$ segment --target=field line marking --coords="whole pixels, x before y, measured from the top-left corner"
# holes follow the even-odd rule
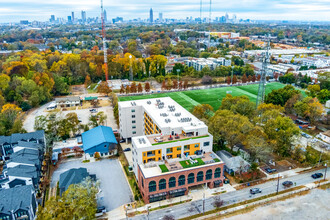
[[[240,90],[238,91],[248,96],[252,97],[257,98],[257,95],[255,95],[251,93],[241,89],[238,87],[235,88],[238,90]]]
[[[185,94],[181,92],[179,92],[178,95],[182,98],[189,102],[193,105],[195,106],[200,105],[200,103],[194,100]]]

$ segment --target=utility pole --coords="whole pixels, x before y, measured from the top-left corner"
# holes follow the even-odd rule
[[[147,206],[147,219],[149,220],[149,206]]]
[[[103,0],[101,0],[101,15],[102,31],[103,44],[104,60],[105,73],[106,83],[108,80],[108,72],[107,55],[106,40],[106,36],[104,24],[104,15]]]
[[[278,194],[279,190],[279,184],[280,174],[278,174],[277,188],[277,190],[276,194]]]
[[[212,0],[210,0],[209,16],[209,31],[208,46],[208,53],[210,48],[211,33],[211,14]]]

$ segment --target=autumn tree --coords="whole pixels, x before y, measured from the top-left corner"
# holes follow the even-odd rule
[[[198,118],[202,120],[202,119],[206,119],[206,120],[210,118],[213,114],[215,112],[213,112],[214,110],[212,106],[208,104],[202,104],[195,106],[193,109],[192,114],[196,116]]]
[[[307,119],[312,123],[310,124],[315,124],[316,121],[321,118],[322,115],[324,111],[324,108],[317,98],[307,97],[300,101],[299,101],[294,105],[294,109],[295,111],[298,115]]]
[[[112,91],[107,82],[105,81],[104,81],[100,83],[97,89],[98,94],[99,93],[104,93],[102,94],[107,95],[112,92]]]
[[[14,123],[16,122],[16,127],[19,122],[19,121],[16,120],[19,118],[20,114],[22,111],[23,110],[14,104],[6,104],[2,106],[2,107],[0,115],[0,134],[5,135],[9,135],[11,134]],[[16,129],[14,130],[17,130],[17,126]]]
[[[258,76],[257,74],[257,81],[260,81],[261,77],[260,73]]]
[[[86,75],[84,84],[86,88],[92,83],[91,79],[89,75]]]
[[[164,79],[162,82],[162,84],[161,89],[164,90],[166,89],[166,83]]]
[[[181,80],[179,83],[179,90],[182,90],[183,88],[183,82]]]
[[[132,93],[136,93],[137,91],[137,87],[135,82],[133,82],[132,84],[131,82],[130,91]]]
[[[242,83],[246,83],[248,79],[245,73],[242,77]]]
[[[237,79],[236,75],[234,75],[232,80],[232,84],[236,84],[237,83]]]
[[[175,78],[173,81],[173,89],[178,89],[178,82]]]
[[[125,88],[123,84],[121,84],[120,93],[121,94],[125,93]]]
[[[173,83],[171,79],[169,77],[167,81],[166,88],[167,90],[171,90],[171,89],[173,85]]]
[[[188,80],[185,80],[183,86],[184,89],[187,89],[188,87]]]
[[[232,84],[231,83],[231,77],[229,75],[226,79],[228,85]]]
[[[252,76],[250,74],[248,77],[248,80],[246,81],[251,82],[252,80]]]
[[[145,86],[145,90],[146,92],[150,92],[150,83],[148,82],[146,82]]]
[[[256,80],[256,76],[254,74],[252,77],[252,82],[255,82]]]
[[[92,128],[96,127],[100,125],[105,125],[106,123],[107,117],[103,111],[102,111],[100,112],[99,112],[95,115],[91,115],[89,118],[89,124]]]
[[[128,85],[127,84],[125,90],[126,94],[129,94],[130,92],[130,86]]]
[[[314,98],[317,96],[320,91],[320,85],[316,84],[314,85],[309,85],[307,88],[308,92],[307,93],[308,95]]]
[[[251,118],[255,115],[255,104],[249,100],[250,99],[246,96],[237,96],[235,97],[230,94],[227,94],[225,98],[222,99],[222,104],[220,108],[224,110],[224,109],[231,110],[232,112],[240,114],[248,117]]]
[[[142,85],[143,84],[139,83],[137,89],[139,93],[142,93],[143,89]]]

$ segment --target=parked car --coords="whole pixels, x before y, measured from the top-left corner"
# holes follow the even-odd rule
[[[95,216],[98,217],[102,216],[105,212],[106,214],[106,208],[103,206],[99,206],[101,207],[97,207],[97,210]]]
[[[286,181],[281,184],[285,187],[290,187],[294,184],[293,183],[292,181]]]
[[[267,168],[264,170],[268,173],[273,173],[277,171],[276,169]]]
[[[251,189],[250,190],[250,194],[255,194],[263,192],[258,188],[253,188]]]
[[[123,139],[122,139],[118,142],[123,143],[126,141]]]
[[[90,109],[91,114],[92,113],[96,113],[97,111],[97,109]]]
[[[131,151],[131,149],[129,148],[127,148],[123,150],[124,152]]]
[[[313,179],[322,178],[323,176],[323,174],[321,173],[316,173],[311,176]]]

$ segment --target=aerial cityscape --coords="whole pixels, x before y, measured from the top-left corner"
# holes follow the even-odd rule
[[[305,2],[300,0],[274,1],[251,0],[223,2],[213,1],[134,1],[118,2],[111,0],[73,0],[65,1],[13,0],[0,3],[0,220],[41,220],[104,219],[125,220],[224,219],[229,220],[298,219],[329,219],[330,187],[330,44],[330,1]]]

